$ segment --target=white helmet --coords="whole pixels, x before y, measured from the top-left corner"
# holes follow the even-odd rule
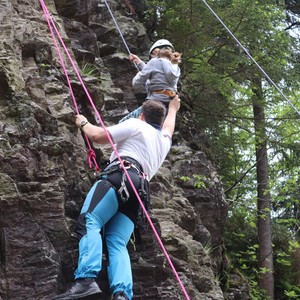
[[[161,48],[167,46],[171,47],[174,51],[175,50],[174,47],[168,40],[164,39],[159,39],[161,40],[156,41],[151,47],[149,51],[149,56],[155,48]]]

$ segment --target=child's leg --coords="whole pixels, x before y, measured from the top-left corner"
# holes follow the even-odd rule
[[[119,123],[123,122],[128,119],[133,118],[138,118],[141,114],[142,108],[141,106],[139,107],[133,111],[128,114],[119,121]]]
[[[138,118],[141,114],[142,110],[142,106],[139,107],[133,111],[128,114],[119,121],[119,123],[123,122],[128,119],[133,118]],[[168,101],[161,101],[162,104],[164,104],[167,110],[166,113],[167,115],[169,103],[174,97],[168,97],[171,99]],[[158,101],[160,100],[158,99],[157,99]]]

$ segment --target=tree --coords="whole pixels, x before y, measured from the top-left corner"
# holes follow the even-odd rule
[[[272,223],[277,225],[281,218],[289,224],[284,230],[295,230],[295,222],[300,216],[293,213],[299,211],[299,202],[296,204],[297,192],[291,195],[291,191],[297,189],[300,180],[297,168],[298,160],[292,162],[300,137],[299,132],[295,123],[299,117],[271,84],[266,80],[258,69],[222,26],[205,7],[201,1],[185,0],[151,1],[158,18],[156,29],[153,33],[157,37],[169,38],[183,54],[183,88],[184,104],[196,115],[198,127],[210,137],[211,149],[210,155],[219,169],[230,204],[229,220],[236,221],[235,212],[245,215],[244,222],[249,222],[249,227],[257,226],[257,236],[259,243],[257,273],[262,276],[250,279],[255,280],[268,292],[270,298],[273,299],[272,276]],[[277,6],[275,1],[257,1],[230,0],[213,2],[213,9],[272,79],[294,103],[299,96],[295,91],[299,90],[299,50],[298,41],[287,33],[283,6]],[[295,292],[292,278],[288,278],[290,285],[285,285],[285,290],[275,292],[283,300],[285,295],[291,295]],[[275,289],[283,286],[280,278],[275,278]],[[252,239],[251,251],[258,249],[256,242]],[[282,187],[289,181],[289,192]],[[239,250],[232,244],[231,248],[238,254]],[[277,254],[281,246],[274,245]],[[295,235],[288,235],[294,239],[300,238]],[[247,274],[247,266],[243,265],[243,269]],[[242,233],[247,238],[248,232]],[[288,1],[293,4],[299,1]],[[257,208],[254,200],[257,199]],[[288,194],[288,198],[283,197]]]
[[[256,151],[256,162],[257,184],[257,215],[258,237],[259,252],[258,259],[260,271],[259,282],[259,287],[265,290],[267,295],[268,299],[274,299],[274,278],[273,274],[274,270],[273,263],[272,235],[271,224],[271,201],[269,185],[267,142],[264,107],[264,100],[261,79],[257,78],[253,83],[252,88],[254,96],[253,97],[253,110],[256,145],[255,143]]]

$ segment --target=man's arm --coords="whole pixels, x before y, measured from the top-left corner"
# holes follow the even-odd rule
[[[88,122],[86,118],[85,116],[81,115],[76,115],[76,119],[75,122],[76,126],[82,130],[88,137],[91,141],[96,143],[99,144],[106,144],[110,143],[107,133],[109,134],[109,132],[106,133],[104,129],[98,126],[93,125]],[[82,124],[86,122],[85,121],[88,123],[82,126]],[[112,138],[110,134],[111,140]]]
[[[167,116],[163,124],[162,129],[162,133],[167,135],[171,138],[172,138],[175,128],[176,116],[178,109],[179,111],[180,105],[180,99],[178,95],[176,95],[172,101],[170,101],[169,105],[168,112]]]

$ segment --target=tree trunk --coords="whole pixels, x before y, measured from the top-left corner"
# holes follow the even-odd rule
[[[252,89],[255,95],[253,99],[254,127],[255,127],[256,149],[257,177],[257,212],[258,234],[259,251],[258,258],[260,272],[259,281],[259,287],[265,290],[269,300],[274,300],[274,287],[273,264],[272,234],[271,231],[271,199],[269,189],[268,158],[267,149],[266,134],[265,119],[263,101],[263,95],[261,81],[260,79],[255,81]]]

